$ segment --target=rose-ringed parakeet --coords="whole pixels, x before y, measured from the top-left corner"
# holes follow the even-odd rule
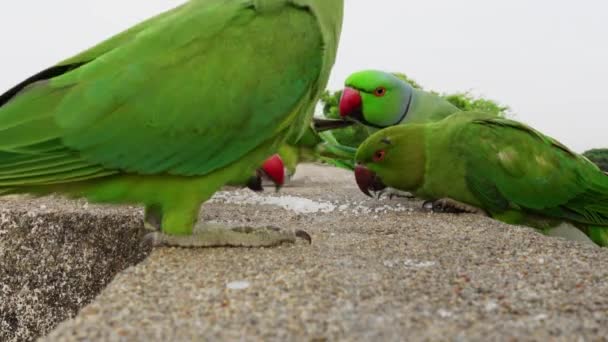
[[[365,125],[379,129],[395,125],[413,123],[437,121],[461,110],[437,94],[415,88],[405,81],[390,73],[376,70],[367,70],[354,73],[347,78],[339,105],[340,117],[357,121]]]
[[[387,186],[410,192],[421,198],[431,200],[446,199],[446,203],[468,210],[476,208],[499,220],[513,224],[523,224],[543,230],[549,230],[562,222],[570,222],[600,246],[608,246],[608,176],[586,158],[573,152],[557,141],[521,123],[480,113],[460,112],[439,122],[395,126],[377,132],[366,140],[357,151],[356,181],[363,192],[377,191]]]
[[[29,78],[0,96],[0,190],[3,194],[26,193],[38,194],[59,193],[74,197],[85,197],[93,202],[120,203],[142,203],[146,209],[146,221],[161,229],[152,236],[157,243],[186,246],[231,245],[272,245],[285,240],[293,240],[293,233],[277,232],[273,229],[221,231],[203,230],[192,235],[200,205],[225,184],[246,184],[256,168],[290,136],[302,134],[312,115],[314,106],[325,87],[335,58],[342,22],[343,0],[191,0],[184,4],[141,23],[83,52]]]

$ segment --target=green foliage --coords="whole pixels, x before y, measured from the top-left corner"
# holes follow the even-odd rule
[[[462,92],[451,94],[444,93],[440,94],[431,90],[432,93],[438,94],[458,108],[464,111],[480,111],[488,113],[493,113],[500,117],[506,117],[510,109],[508,106],[504,106],[494,101],[489,99],[476,97],[468,92]],[[424,90],[422,86],[414,80],[402,73],[394,73],[392,74],[410,84],[413,88],[417,89]]]
[[[323,114],[326,118],[335,119],[339,119],[340,117],[338,108],[340,99],[342,95],[342,90],[337,91],[333,92],[326,90],[322,95],[320,99],[323,105]]]
[[[357,124],[346,128],[334,130],[333,133],[337,141],[346,146],[352,147],[356,147],[370,135],[369,129],[365,126],[360,124]],[[339,102],[342,95],[342,90],[331,92],[326,90],[321,97],[321,101],[323,105],[323,114],[326,118],[335,119],[340,119],[339,110]]]
[[[357,147],[368,137],[373,133],[371,129],[361,124],[356,124],[346,128],[334,130],[333,134],[338,142],[343,145],[350,147]]]
[[[439,94],[445,99],[463,111],[481,111],[489,113],[493,113],[500,117],[505,117],[508,115],[510,108],[502,105],[492,100],[474,96],[467,92],[461,92],[452,94]],[[336,139],[342,144],[347,146],[356,147],[372,133],[372,130],[362,125],[358,124],[347,128],[336,130],[333,133]],[[338,106],[342,94],[341,90],[334,92],[328,90],[322,95],[321,100],[323,107],[323,115],[328,118],[335,119],[340,118]],[[402,73],[392,73],[397,77],[409,83],[413,88],[417,89],[424,90],[422,86],[414,80]]]
[[[414,89],[418,89],[423,90],[423,87],[418,83],[414,80],[408,77],[406,74],[402,73],[392,73],[393,75],[411,85]]]
[[[583,157],[584,156],[594,163],[602,170],[605,172],[608,172],[608,148],[603,148],[601,149],[592,149],[587,151],[583,153]]]
[[[510,109],[508,106],[503,106],[496,102],[492,100],[483,98],[477,98],[467,92],[463,93],[447,94],[442,95],[443,99],[444,98],[455,106],[464,111],[479,111],[488,113],[492,113],[500,117],[506,117]]]

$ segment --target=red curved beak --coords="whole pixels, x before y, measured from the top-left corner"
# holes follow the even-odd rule
[[[277,189],[283,186],[285,178],[285,169],[284,164],[282,160],[277,153],[266,160],[262,166],[262,169],[266,174],[273,182],[277,188]]]
[[[354,89],[349,87],[345,87],[342,94],[339,105],[340,116],[345,117],[350,115],[355,112],[360,111],[362,102],[362,98],[358,91]]]
[[[370,190],[374,191],[378,191],[382,190],[386,187],[375,173],[364,166],[359,164],[355,168],[355,174],[356,182],[360,190],[366,195],[370,197],[373,197],[370,192]]]

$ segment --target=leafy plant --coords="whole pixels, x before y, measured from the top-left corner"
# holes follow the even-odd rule
[[[605,172],[608,172],[608,148],[599,148],[597,149],[592,149],[587,151],[583,153],[583,157],[584,156],[594,163],[602,170]]]

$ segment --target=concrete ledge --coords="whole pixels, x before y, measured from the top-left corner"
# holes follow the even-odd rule
[[[29,199],[16,197],[0,199],[0,341],[28,341],[47,333],[60,322],[74,316],[81,307],[87,304],[122,270],[141,261],[149,253],[137,244],[142,233],[141,215],[137,209],[90,206],[82,202],[72,202],[56,198]]]
[[[301,243],[269,249],[191,249],[157,248],[145,259],[147,251],[140,249],[141,212],[133,208],[96,207],[53,199],[3,202],[0,268],[3,290],[0,340],[15,338],[26,340],[43,333],[84,306],[76,316],[63,322],[40,341],[273,340],[565,340],[599,340],[608,335],[608,249],[541,235],[528,228],[510,226],[476,215],[429,214],[420,209],[421,201],[369,199],[360,194],[346,173],[333,169],[310,167],[306,172],[307,180],[322,179],[322,183],[306,183],[258,196],[247,191],[223,192],[202,207],[201,219],[244,225],[274,224],[289,229],[306,229],[313,237],[313,245]],[[17,326],[20,335],[6,329]]]

